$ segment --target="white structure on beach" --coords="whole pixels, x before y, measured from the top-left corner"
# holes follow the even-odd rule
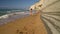
[[[30,7],[30,10],[32,8],[34,10],[42,10],[41,14],[41,18],[45,25],[47,30],[48,34],[60,34],[60,0],[40,0],[40,1]],[[41,5],[41,7],[38,6]]]

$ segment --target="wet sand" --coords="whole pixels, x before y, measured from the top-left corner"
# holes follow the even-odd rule
[[[29,17],[20,18],[10,22],[4,25],[0,26],[0,34],[47,34],[47,32],[45,28],[43,23],[40,18],[40,14],[38,12],[38,14],[27,16]]]

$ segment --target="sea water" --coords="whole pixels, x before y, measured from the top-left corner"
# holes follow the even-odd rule
[[[23,12],[27,11],[27,10],[15,9],[0,9],[0,16],[11,13],[19,12]]]
[[[5,24],[7,24],[7,22],[12,21],[16,19],[25,17],[29,16],[30,12],[29,10],[25,10],[17,9],[0,9],[0,25]],[[35,11],[32,12],[35,13]]]

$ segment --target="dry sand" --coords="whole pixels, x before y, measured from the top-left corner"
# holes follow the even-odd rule
[[[34,14],[36,15],[32,15],[27,17],[17,19],[8,23],[4,25],[0,26],[0,34],[47,34],[47,32],[45,28],[43,23],[40,18],[40,14]]]

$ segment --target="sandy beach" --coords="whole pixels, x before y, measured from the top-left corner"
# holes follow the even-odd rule
[[[17,19],[8,23],[4,25],[0,26],[0,34],[47,34],[46,28],[45,28],[43,23],[40,18],[40,14],[34,14],[36,15],[31,15],[27,17]]]

